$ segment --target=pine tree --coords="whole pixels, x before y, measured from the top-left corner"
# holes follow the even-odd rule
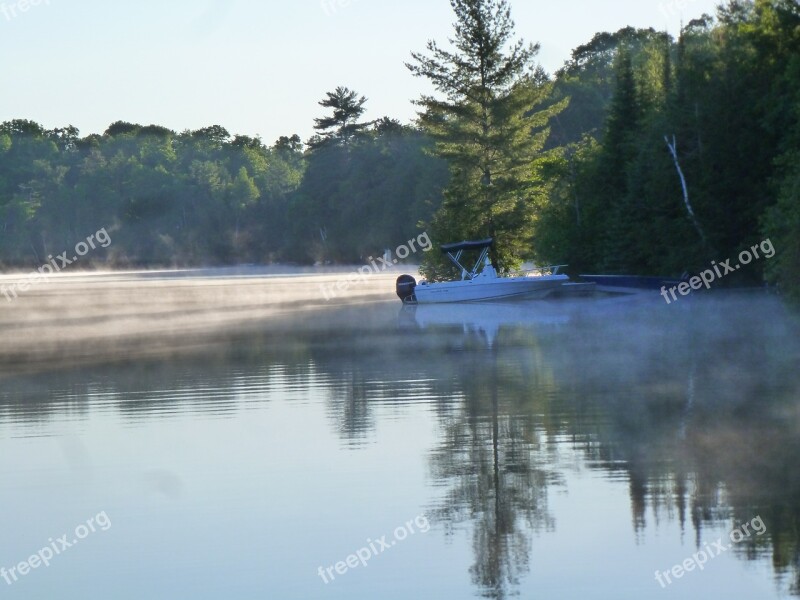
[[[456,19],[452,50],[441,48],[434,40],[427,43],[428,55],[412,53],[413,62],[406,65],[415,76],[427,78],[443,97],[424,96],[416,102],[422,109],[420,123],[436,142],[434,153],[449,162],[452,180],[444,193],[443,204],[430,225],[430,233],[438,243],[463,239],[491,237],[495,239],[492,260],[496,268],[504,270],[514,267],[522,253],[529,252],[534,212],[533,196],[536,184],[533,163],[546,141],[548,120],[566,105],[566,101],[546,108],[536,105],[546,98],[549,82],[542,72],[533,70],[532,63],[539,45],[529,45],[521,40],[515,41],[509,3],[505,0],[450,0]],[[445,275],[434,253],[429,253],[422,271],[431,279]]]
[[[328,92],[325,99],[319,102],[320,106],[333,109],[332,116],[315,119],[314,129],[320,133],[311,140],[308,145],[313,149],[332,142],[346,146],[352,141],[354,137],[366,130],[372,124],[359,122],[360,118],[366,110],[364,106],[368,99],[363,96],[359,97],[356,92],[346,87],[338,86],[334,92]]]
[[[620,272],[629,268],[629,259],[632,252],[632,235],[636,227],[632,219],[628,185],[628,176],[629,168],[635,156],[634,146],[640,123],[641,114],[635,78],[630,54],[627,48],[622,48],[617,58],[615,91],[609,111],[601,156],[601,172],[602,184],[598,192],[605,204],[607,221],[603,244],[603,269]]]

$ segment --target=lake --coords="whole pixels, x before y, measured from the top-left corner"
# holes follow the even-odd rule
[[[344,275],[241,273],[108,274],[65,278],[17,299],[0,315],[0,480],[0,589],[4,598],[233,599],[520,598],[601,599],[684,598],[769,599],[800,595],[800,395],[800,325],[777,298],[758,293],[699,294],[668,306],[659,295],[474,305],[402,307],[393,294],[393,273],[325,300],[318,289]]]

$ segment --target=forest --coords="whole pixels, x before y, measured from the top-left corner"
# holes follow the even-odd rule
[[[425,229],[435,244],[491,235],[498,241],[492,259],[501,270],[514,270],[522,260],[570,265],[570,271],[674,276],[697,272],[769,238],[777,251],[774,258],[751,264],[726,280],[731,285],[773,284],[795,298],[800,292],[800,5],[794,0],[733,0],[685,24],[677,39],[651,28],[599,33],[574,51],[561,69],[551,74],[536,66],[537,46],[516,42],[514,29],[505,0],[494,0],[483,13],[461,15],[457,41],[478,33],[492,43],[486,57],[459,44],[464,60],[452,62],[453,55],[432,41],[424,53],[410,52],[410,73],[431,80],[446,99],[425,96],[418,101],[419,119],[407,125],[389,116],[367,122],[368,90],[338,89],[320,93],[320,116],[314,122],[315,135],[308,140],[289,134],[268,145],[257,137],[230,133],[222,124],[179,133],[164,126],[114,122],[103,133],[84,136],[73,125],[50,130],[31,120],[15,119],[0,124],[0,267],[31,270],[103,226],[114,243],[91,254],[82,264],[119,268],[282,263],[295,265],[362,263]],[[422,271],[434,278],[443,274],[434,252],[428,254]],[[496,68],[479,86],[464,81],[487,64]]]

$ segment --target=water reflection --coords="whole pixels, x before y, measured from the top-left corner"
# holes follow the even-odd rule
[[[460,379],[466,399],[464,410],[447,424],[447,441],[433,454],[433,473],[452,487],[439,514],[446,520],[472,522],[475,558],[473,579],[486,597],[505,598],[527,566],[528,536],[554,523],[547,509],[548,485],[558,484],[557,463],[549,453],[567,438],[592,468],[628,478],[634,530],[646,529],[648,511],[654,520],[677,518],[683,530],[689,515],[698,549],[705,526],[744,523],[760,513],[772,535],[750,539],[735,549],[745,558],[754,559],[771,550],[777,575],[792,570],[791,593],[798,593],[797,555],[798,473],[792,466],[800,455],[798,410],[797,337],[785,329],[789,323],[776,301],[735,298],[725,303],[695,303],[675,312],[658,311],[652,303],[632,300],[623,311],[607,310],[615,301],[559,307],[559,320],[550,319],[551,304],[526,319],[516,308],[485,313],[481,307],[460,307],[459,313],[418,310],[414,321],[426,332],[435,332],[463,319],[465,346],[478,347],[485,339],[485,350],[458,364],[464,366]],[[774,318],[753,319],[754,311]]]
[[[472,547],[469,575],[476,594],[498,599],[536,588],[536,538],[560,533],[571,516],[554,508],[554,498],[571,493],[570,482],[592,475],[627,488],[632,532],[641,547],[654,544],[648,533],[675,522],[693,547],[700,547],[705,534],[762,516],[768,534],[748,539],[733,550],[741,561],[770,561],[781,587],[800,595],[798,539],[800,512],[800,420],[797,327],[774,298],[733,297],[719,301],[703,299],[669,307],[641,299],[463,307],[420,307],[400,312],[394,304],[327,311],[230,337],[182,359],[143,362],[7,380],[0,394],[0,438],[42,435],[48,424],[112,413],[133,428],[156,420],[233,419],[273,404],[302,403],[323,407],[327,423],[345,449],[362,453],[380,442],[378,431],[387,414],[421,406],[436,420],[436,439],[425,458],[429,477],[430,517],[454,544],[466,530]],[[156,493],[179,501],[188,489],[184,478],[166,468],[145,472],[146,484]],[[88,459],[79,442],[63,441],[65,455],[74,468],[85,470]],[[327,498],[300,498],[312,521]],[[375,487],[395,485],[390,468],[385,474],[373,473]],[[597,597],[612,594],[621,584],[608,580]],[[288,451],[285,468],[305,469]],[[651,568],[668,568],[675,560],[667,555]],[[597,559],[611,562],[631,557],[605,556],[599,549]],[[569,590],[569,571],[580,566],[567,565],[562,575]],[[391,451],[397,459],[407,450],[400,444]],[[724,595],[740,598],[733,586]]]
[[[535,450],[542,447],[540,432],[530,415],[521,415],[505,402],[501,410],[500,372],[502,365],[498,364],[497,346],[487,354],[475,356],[462,363],[464,377],[473,381],[466,396],[464,406],[448,418],[443,427],[442,443],[431,455],[432,476],[447,489],[444,500],[434,513],[449,528],[458,522],[471,521],[472,543],[475,559],[470,571],[474,583],[486,597],[505,598],[508,588],[516,585],[527,571],[530,558],[530,537],[541,530],[554,528],[554,519],[547,509],[548,485],[558,481],[558,475],[544,456]]]

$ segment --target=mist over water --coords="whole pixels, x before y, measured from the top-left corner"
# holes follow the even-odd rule
[[[157,356],[215,343],[219,337],[250,328],[254,322],[279,316],[284,325],[303,320],[305,312],[320,308],[388,298],[396,273],[376,274],[352,284],[346,282],[354,269],[341,268],[321,274],[311,269],[242,267],[185,271],[112,272],[96,274],[58,275],[19,294],[11,301],[0,297],[0,330],[6,333],[0,340],[0,374],[119,358],[125,360],[140,356]],[[0,276],[0,284],[10,284],[21,279],[18,275]]]
[[[0,588],[7,598],[337,598],[488,597],[630,598],[669,597],[776,598],[800,594],[798,539],[800,431],[799,323],[776,298],[759,294],[699,294],[668,306],[657,296],[402,308],[393,293],[395,273],[377,275],[326,301],[319,284],[336,282],[343,274],[241,271],[60,277],[20,297],[0,312],[2,383],[0,390],[1,566],[9,568],[102,510],[114,526],[82,541],[50,564]],[[326,583],[318,573],[419,515],[425,515],[432,526]],[[663,587],[653,573],[669,571],[722,537],[730,549]],[[765,529],[733,545],[729,532],[759,516]]]

